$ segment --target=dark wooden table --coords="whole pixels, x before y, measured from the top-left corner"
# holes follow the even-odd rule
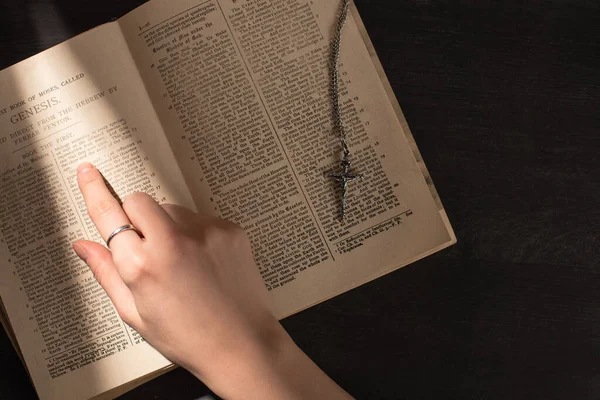
[[[600,3],[596,1],[533,0],[514,1],[355,0],[460,239],[458,245],[288,319],[282,322],[296,341],[327,373],[355,396],[364,399],[600,399],[600,93]],[[3,2],[0,14],[0,69],[10,65],[132,9],[143,1],[30,0]],[[185,371],[176,370],[128,394],[123,399],[195,399],[210,392]],[[35,397],[25,372],[4,333],[0,334],[0,399],[27,399]]]

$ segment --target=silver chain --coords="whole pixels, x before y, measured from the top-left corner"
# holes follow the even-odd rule
[[[347,201],[348,184],[357,180],[362,179],[362,175],[351,172],[350,152],[347,139],[347,135],[343,125],[340,103],[339,80],[339,62],[342,31],[347,19],[349,10],[350,0],[342,0],[342,6],[338,21],[337,28],[331,44],[331,94],[333,105],[333,125],[334,132],[338,132],[343,149],[343,157],[341,163],[342,171],[330,173],[327,175],[341,186],[342,195],[341,200],[340,219],[343,221],[346,215]]]
[[[340,103],[339,82],[339,67],[340,49],[342,37],[342,31],[347,19],[349,10],[350,0],[342,0],[342,5],[337,27],[331,46],[331,93],[333,104],[333,114],[334,132],[338,133],[343,147],[344,155],[345,156],[349,155],[349,149],[347,139],[347,135],[343,125]]]

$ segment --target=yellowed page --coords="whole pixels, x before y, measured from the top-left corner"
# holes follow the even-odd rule
[[[343,222],[338,219],[341,189],[325,175],[340,169],[341,149],[338,137],[332,132],[329,69],[329,46],[341,2],[337,0],[317,1],[295,0],[199,0],[154,1],[145,4],[120,20],[123,31],[198,208],[240,223],[249,232],[261,273],[269,290],[280,318],[359,285],[453,243],[455,239],[444,211],[425,179],[426,172],[404,120],[386,82],[365,41],[354,10],[344,31],[341,53],[342,109],[352,151],[353,168],[365,178],[349,185],[348,218]]]
[[[160,376],[178,367],[172,364],[171,365],[151,373],[120,386],[103,393],[102,394],[92,398],[91,400],[109,400],[114,399],[144,384],[150,381],[155,378]]]
[[[402,111],[376,52],[356,7],[351,3],[350,9],[359,32],[366,48],[371,57],[373,65],[381,81],[382,85],[398,119],[402,132],[410,146],[416,161],[436,203],[441,217],[442,218],[451,237],[451,244],[455,244],[457,241],[456,237],[445,210],[434,184],[430,174],[426,166]],[[424,256],[440,250],[435,248],[431,253],[422,255]]]
[[[90,398],[171,365],[119,319],[112,304],[87,267],[71,250],[71,243],[78,239],[101,240],[88,217],[76,184],[75,168],[81,161],[91,161],[98,166],[121,199],[135,191],[146,191],[162,202],[169,201],[193,207],[193,203],[127,48],[118,24],[106,24],[0,72],[0,248],[0,294],[40,399],[61,400]]]

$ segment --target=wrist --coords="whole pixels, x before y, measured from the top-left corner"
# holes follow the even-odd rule
[[[223,398],[230,400],[242,399],[279,400],[284,398],[288,400],[300,400],[308,398],[326,398],[330,400],[346,400],[352,398],[323,372],[308,357],[295,343],[279,323],[277,320],[273,325],[266,326],[259,338],[246,345],[243,352],[233,352],[225,355],[205,377],[197,376],[217,394]]]
[[[273,317],[272,321],[262,324],[262,329],[258,332],[248,335],[239,334],[226,343],[201,354],[197,355],[198,361],[189,366],[189,370],[222,398],[231,399],[243,398],[250,399],[256,396],[264,400],[279,397],[268,396],[267,392],[281,393],[287,381],[286,375],[298,354],[303,354],[277,320]]]

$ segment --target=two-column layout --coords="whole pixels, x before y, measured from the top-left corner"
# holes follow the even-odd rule
[[[355,183],[351,190],[348,217],[343,223],[339,219],[340,189],[325,175],[339,168],[341,145],[332,128],[329,64],[329,44],[319,25],[311,1],[291,0],[273,2],[243,1],[238,6],[214,0],[207,0],[141,31],[138,35],[147,47],[152,79],[160,80],[162,91],[156,95],[155,107],[179,124],[183,134],[170,139],[175,152],[182,161],[183,175],[191,161],[200,173],[187,172],[189,182],[201,183],[209,188],[211,201],[219,215],[242,225],[250,236],[262,276],[269,290],[279,288],[296,279],[302,271],[345,254],[360,246],[369,238],[400,224],[411,213],[398,199],[382,163],[386,155],[379,142],[368,135],[371,123],[359,94],[353,92],[353,85],[347,71],[342,67],[341,98],[344,116],[354,155],[354,167],[366,175],[364,181]]]
[[[77,123],[48,134],[35,143],[19,148],[12,153],[23,160],[5,171],[0,178],[0,232],[11,256],[8,262],[15,266],[13,274],[20,280],[20,289],[27,298],[26,306],[32,331],[41,337],[44,346],[39,353],[44,356],[49,374],[54,378],[127,349],[144,341],[139,334],[122,322],[109,298],[93,276],[88,267],[73,253],[71,244],[79,239],[102,240],[87,213],[76,179],[77,161],[84,159],[94,160],[116,194],[122,194],[143,191],[162,201],[167,200],[154,179],[151,162],[142,147],[142,140],[136,138],[137,128],[129,126],[121,117],[85,135],[73,135]]]

